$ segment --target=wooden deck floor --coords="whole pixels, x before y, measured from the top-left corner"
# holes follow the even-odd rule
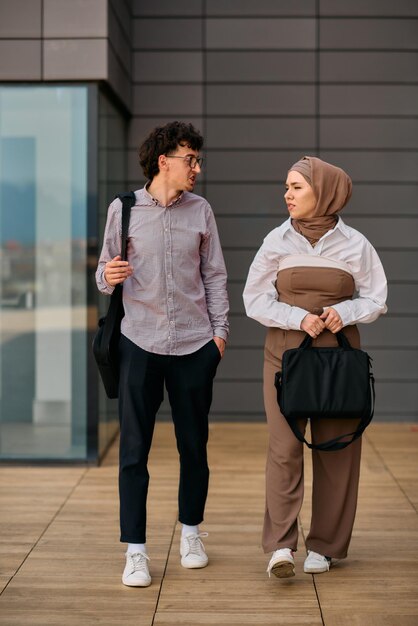
[[[179,563],[179,528],[176,504],[178,465],[171,424],[158,424],[150,464],[151,484],[149,498],[148,544],[153,585],[145,589],[126,588],[119,582],[124,562],[122,545],[118,541],[117,446],[113,446],[103,465],[98,468],[0,467],[0,624],[7,626],[90,626],[96,624],[115,626],[281,625],[292,626],[418,626],[418,476],[417,471],[418,427],[410,424],[373,424],[365,434],[359,507],[349,558],[325,574],[314,576],[303,574],[304,536],[309,524],[310,459],[306,459],[306,501],[300,517],[301,535],[297,558],[297,575],[291,580],[268,579],[265,572],[267,560],[259,545],[264,503],[265,428],[264,424],[212,424],[210,443],[211,482],[205,523],[202,528],[210,533],[205,542],[211,562],[204,570],[184,570]]]

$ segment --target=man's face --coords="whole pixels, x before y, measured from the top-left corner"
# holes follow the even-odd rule
[[[197,177],[201,171],[200,165],[195,161],[199,156],[198,151],[192,149],[186,145],[179,145],[176,151],[170,154],[165,156],[167,167],[167,178],[171,185],[179,191],[193,191]]]

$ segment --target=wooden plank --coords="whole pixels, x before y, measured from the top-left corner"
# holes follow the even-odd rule
[[[418,546],[418,522],[416,510],[390,468],[391,460],[395,455],[393,470],[397,472],[397,463],[409,466],[412,474],[418,448],[418,437],[411,437],[410,425],[374,423],[368,430],[363,443],[363,458],[358,510],[349,557],[332,568],[329,576],[314,576],[325,625],[340,626],[388,626],[393,624],[411,626],[418,620],[418,598],[416,594],[416,586],[418,578],[418,564],[416,558]]]
[[[101,468],[0,468],[0,591],[7,585],[0,597],[0,626],[12,626],[85,626],[93,624],[139,626],[270,625],[322,626],[320,609],[326,626],[415,626],[418,616],[418,601],[416,597],[418,533],[415,468],[418,444],[416,426],[409,424],[372,424],[364,439],[358,510],[349,557],[334,566],[328,574],[314,576],[320,605],[310,576],[303,573],[304,541],[301,533],[296,560],[296,577],[287,580],[269,579],[266,574],[268,555],[263,554],[260,543],[264,511],[264,475],[267,434],[265,423],[215,423],[210,426],[209,460],[211,469],[210,488],[203,530],[210,532],[205,542],[210,560],[208,568],[190,571],[181,567],[179,553],[180,530],[177,518],[178,456],[171,423],[157,423],[150,461],[148,547],[153,584],[144,590],[124,587],[120,580],[124,562],[124,546],[118,543],[117,442],[112,446]],[[306,448],[305,471],[306,495],[300,518],[301,530],[306,534],[309,528],[312,471],[310,453]]]
[[[243,608],[240,612],[232,613],[207,613],[187,612],[181,613],[177,612],[157,612],[154,624],[156,626],[176,626],[174,625],[187,626],[207,625],[216,626],[266,626],[270,625],[279,626],[309,626],[322,626],[321,619],[308,614],[304,615],[295,615],[292,611],[288,609],[284,611],[281,606],[276,613],[267,614],[263,612],[250,612]]]
[[[0,469],[0,593],[21,565],[76,484],[85,471],[85,468],[60,468],[56,474],[51,468],[39,467],[17,467],[5,466]]]
[[[177,472],[173,472],[178,456],[173,439],[171,424],[165,424],[156,435],[150,463],[151,482],[150,491],[148,550],[152,555],[151,570],[153,585],[145,590],[125,587],[121,582],[125,544],[119,544],[118,469],[117,441],[113,446],[102,467],[83,469],[84,476],[19,571],[0,598],[0,624],[59,625],[71,626],[75,623],[88,626],[95,624],[148,626],[152,622],[173,531],[177,516]],[[56,492],[62,488],[61,467],[47,470],[57,482]],[[32,502],[26,507],[25,516],[38,518]],[[17,514],[21,516],[23,503],[19,501]],[[135,594],[135,603],[139,603],[139,612],[132,603]],[[8,476],[9,482],[13,486],[13,476]]]

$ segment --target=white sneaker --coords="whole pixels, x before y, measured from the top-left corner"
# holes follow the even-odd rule
[[[292,550],[287,548],[283,548],[277,550],[273,552],[272,556],[268,565],[267,572],[270,578],[272,572],[277,578],[286,578],[295,576],[295,566],[293,554]]]
[[[331,564],[331,558],[321,555],[313,551],[308,551],[308,555],[304,563],[304,572],[309,574],[322,573],[329,571]]]
[[[200,534],[193,533],[182,536],[180,546],[181,564],[183,567],[192,569],[197,568],[202,568],[208,566],[208,558],[202,541],[201,540],[202,537],[207,537],[209,533],[205,532]]]
[[[136,587],[148,587],[151,583],[151,577],[149,573],[148,565],[149,557],[145,554],[141,552],[132,553],[128,552],[126,554],[126,564],[123,572],[122,581],[124,585]]]

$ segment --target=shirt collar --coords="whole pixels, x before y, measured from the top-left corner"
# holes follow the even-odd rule
[[[158,205],[161,206],[158,200],[151,195],[148,190],[150,184],[149,180],[140,191],[142,198],[145,202],[146,205],[150,206],[154,206]],[[181,192],[179,196],[165,208],[171,207],[177,205],[182,201],[185,192]]]
[[[339,217],[336,229],[340,230],[343,235],[348,239],[351,237],[351,234],[349,229],[345,223],[343,221],[341,217]]]

